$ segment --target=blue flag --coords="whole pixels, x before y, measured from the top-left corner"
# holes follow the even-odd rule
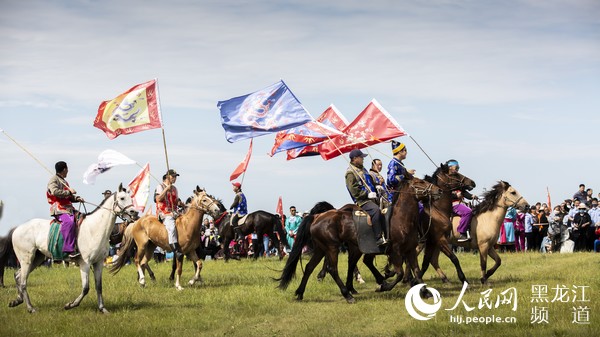
[[[313,119],[283,81],[279,81],[271,86],[247,95],[233,98],[225,101],[219,101],[217,106],[220,110],[221,122],[226,134],[227,142],[233,142],[277,132],[299,126]]]

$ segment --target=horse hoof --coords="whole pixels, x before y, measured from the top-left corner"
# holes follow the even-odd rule
[[[193,286],[195,282],[194,280],[191,280],[187,283],[191,286]]]
[[[176,289],[179,291],[183,291],[184,289],[184,288],[180,286],[176,286]]]
[[[23,300],[14,300],[9,303],[9,307],[15,307],[23,303]]]
[[[349,292],[353,295],[355,295],[359,293],[354,289],[350,289]]]
[[[105,308],[99,308],[100,313],[105,314],[109,314],[109,311]]]
[[[67,303],[64,307],[65,310],[69,310],[75,307],[73,305],[72,303]]]
[[[35,308],[30,308],[29,307],[28,312],[32,314],[35,313],[36,313],[36,312]]]
[[[375,292],[381,292],[385,291],[383,289],[383,284],[379,284],[375,290]]]
[[[356,300],[352,297],[348,298],[346,298],[348,304],[355,304]]]

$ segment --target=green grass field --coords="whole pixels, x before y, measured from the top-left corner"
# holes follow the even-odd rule
[[[168,280],[170,264],[151,264],[157,275],[157,281],[142,288],[137,284],[134,266],[125,266],[117,276],[104,272],[104,300],[110,315],[102,315],[97,310],[94,287],[79,307],[67,312],[61,308],[78,295],[81,288],[78,268],[39,268],[30,275],[28,290],[37,311],[34,315],[27,312],[25,304],[11,309],[7,304],[17,296],[11,269],[6,271],[5,280],[7,287],[0,290],[0,336],[285,336],[532,336],[596,336],[600,334],[600,312],[599,285],[600,254],[586,253],[544,255],[535,253],[521,254],[509,253],[501,254],[504,263],[492,278],[490,287],[479,286],[479,256],[462,252],[458,257],[471,284],[462,300],[474,310],[468,312],[463,304],[451,311],[460,294],[462,287],[450,262],[445,257],[439,258],[452,283],[444,286],[431,268],[425,276],[425,282],[441,294],[442,306],[433,319],[422,321],[412,318],[407,312],[404,299],[409,287],[401,283],[389,293],[376,293],[374,280],[364,265],[359,265],[366,283],[357,285],[356,304],[346,304],[330,275],[320,284],[312,274],[302,303],[295,301],[294,293],[302,272],[298,269],[296,278],[286,291],[278,290],[272,278],[278,277],[285,261],[270,259],[231,261],[206,261],[202,272],[204,283],[178,292]],[[517,309],[513,312],[511,303],[495,305],[499,294],[514,287],[517,294]],[[508,319],[514,322],[460,324],[450,321],[451,316],[464,319]],[[185,285],[192,274],[192,264],[186,261],[183,276]],[[340,270],[345,273],[346,254],[340,256]],[[545,297],[549,302],[532,303],[532,297]],[[532,286],[547,286],[547,291],[532,292]],[[491,308],[478,306],[488,295]],[[383,267],[385,259],[378,257],[378,267]],[[564,297],[555,299],[557,292]]]

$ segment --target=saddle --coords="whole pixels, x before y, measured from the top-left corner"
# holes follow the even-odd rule
[[[353,212],[353,220],[357,234],[357,239],[359,250],[364,254],[383,254],[385,251],[385,247],[381,247],[377,245],[374,236],[372,228],[372,223],[370,217],[366,212],[359,210]]]
[[[238,218],[237,227],[242,226],[245,222],[249,214],[247,214],[240,218]],[[230,224],[233,228],[233,217],[232,216],[230,220]]]

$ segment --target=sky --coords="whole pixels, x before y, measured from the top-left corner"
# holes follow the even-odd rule
[[[157,77],[169,165],[181,174],[176,185],[184,199],[198,185],[230,206],[234,196],[228,176],[245,156],[250,141],[227,143],[216,102],[256,91],[283,79],[314,118],[332,104],[351,122],[374,97],[412,137],[399,138],[408,148],[406,167],[416,169],[418,177],[434,172],[436,165],[451,158],[459,160],[462,173],[476,181],[476,195],[500,180],[509,181],[530,203],[545,201],[548,188],[554,203],[572,196],[581,182],[600,193],[598,130],[600,114],[600,5],[598,1],[445,1],[237,1],[1,1],[0,6],[0,127],[44,165],[40,164],[0,132],[0,198],[5,203],[0,235],[32,218],[50,218],[44,193],[56,161],[63,160],[69,164],[68,181],[87,202],[100,203],[102,191],[128,183],[140,169],[137,165],[115,167],[97,178],[95,186],[82,183],[83,173],[106,148],[119,151],[142,165],[148,162],[154,177],[161,177],[167,167],[160,128],[110,139],[92,125],[100,102],[113,98],[135,85]],[[275,213],[278,197],[282,196],[285,211],[294,204],[301,211],[310,209],[316,202],[326,200],[338,207],[352,201],[344,185],[347,156],[325,161],[317,156],[286,161],[284,152],[269,158],[275,135],[255,138],[254,151],[243,182],[250,212],[261,209]],[[392,157],[389,142],[368,148],[369,158],[382,158],[385,167]]]

